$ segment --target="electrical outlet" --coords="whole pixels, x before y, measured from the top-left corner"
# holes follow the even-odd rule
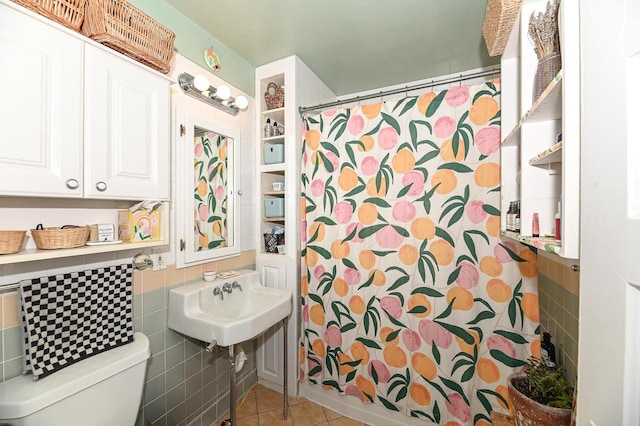
[[[157,271],[166,269],[165,255],[162,253],[155,253],[150,255],[153,262],[153,271]]]

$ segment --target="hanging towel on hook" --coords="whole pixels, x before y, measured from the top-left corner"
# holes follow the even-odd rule
[[[24,373],[32,372],[35,380],[46,376],[77,362],[110,349],[133,341],[132,283],[133,279],[133,269],[131,264],[126,264],[21,281],[18,289],[23,340]]]

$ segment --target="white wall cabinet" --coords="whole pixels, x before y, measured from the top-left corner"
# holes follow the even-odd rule
[[[292,290],[295,301],[299,300],[301,231],[300,202],[300,176],[302,120],[298,112],[298,106],[308,106],[323,101],[335,100],[335,96],[299,58],[293,56],[256,68],[256,93],[260,96],[266,92],[268,84],[272,82],[284,87],[285,92],[284,107],[268,109],[264,97],[257,102],[256,126],[260,152],[257,156],[257,203],[261,213],[259,217],[256,263],[263,285]],[[260,382],[279,391],[283,382],[282,353],[283,343],[282,326],[276,326],[259,338],[257,374]],[[299,304],[295,302],[288,324],[288,392],[293,395],[298,394],[299,359],[298,354],[301,329]],[[265,249],[264,233],[271,233],[275,226],[285,227],[284,252],[274,254]],[[284,150],[284,161],[269,164],[265,159],[265,148],[278,147]],[[263,129],[267,119],[284,127],[284,134],[275,136],[265,135]],[[280,199],[284,206],[283,215],[266,214],[265,203]],[[273,187],[273,182],[284,183],[284,191]]]
[[[170,112],[169,79],[54,23],[17,6],[3,2],[0,7],[0,88],[3,98],[0,115],[0,195],[90,198],[103,199],[169,199],[169,116]]]
[[[84,112],[85,122],[84,156],[86,163],[84,173],[85,197],[119,199],[169,199],[169,124],[170,114],[169,81],[137,66],[124,61],[110,53],[86,44],[85,51],[85,93]]]
[[[579,3],[574,1],[561,1],[559,13],[562,70],[538,99],[532,103],[532,90],[537,64],[537,58],[527,34],[529,18],[532,13],[544,12],[547,0],[525,0],[502,57],[502,128],[512,132],[504,136],[501,149],[502,231],[503,235],[544,250],[547,244],[554,244],[555,223],[558,201],[562,201],[561,220],[561,243],[557,253],[564,258],[579,259],[580,189],[580,113],[581,109],[580,94]],[[506,231],[506,215],[510,201],[521,200],[521,225],[519,233]],[[540,238],[532,238],[532,218],[534,213],[539,213]],[[556,136],[562,132],[562,144],[556,144]]]
[[[82,197],[82,145],[83,93],[82,86],[83,42],[49,26],[43,24],[13,9],[0,4],[0,89],[1,96],[0,109],[0,193],[4,195],[24,195]]]

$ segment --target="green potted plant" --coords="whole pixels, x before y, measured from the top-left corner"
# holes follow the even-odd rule
[[[508,381],[508,391],[514,410],[515,419],[518,426],[553,426],[564,425],[569,426],[571,421],[571,411],[574,389],[565,377],[565,371],[563,366],[549,367],[549,359],[543,356],[541,360],[532,356],[527,360],[527,364],[523,372],[510,375]]]

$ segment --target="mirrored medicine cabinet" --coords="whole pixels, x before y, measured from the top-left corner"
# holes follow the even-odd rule
[[[233,129],[187,113],[177,108],[175,112],[176,134],[174,135],[176,178],[176,248],[176,267],[181,268],[239,255],[240,251],[239,236],[238,200],[239,166],[238,162],[239,132]]]

